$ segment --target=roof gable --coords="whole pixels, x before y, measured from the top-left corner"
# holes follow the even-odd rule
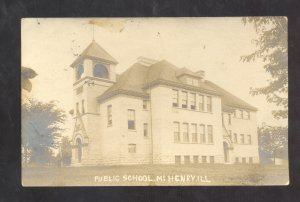
[[[85,58],[91,58],[103,60],[109,63],[117,64],[118,62],[106,51],[95,41],[93,40],[88,46],[77,58],[71,65],[71,67],[73,67],[77,65],[79,63]]]
[[[227,107],[233,107],[246,109],[250,110],[257,111],[257,108],[252,106],[246,102],[234,95],[224,89],[212,82],[206,80],[205,82],[213,88],[220,93],[222,102],[222,105],[224,105]]]

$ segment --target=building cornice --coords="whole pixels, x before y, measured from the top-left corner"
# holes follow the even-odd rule
[[[159,85],[164,85],[172,87],[176,87],[181,88],[187,90],[196,91],[200,93],[205,93],[220,96],[220,95],[217,91],[205,89],[200,87],[192,86],[186,84],[175,82],[165,80],[161,79],[157,80],[156,80],[144,85],[143,88],[144,89]]]
[[[115,83],[115,81],[112,81],[108,79],[101,78],[88,76],[84,76],[84,77],[76,81],[73,85],[74,86],[75,86],[84,80],[88,80],[86,79],[100,81],[110,83]]]
[[[69,66],[73,68],[75,67],[79,64],[80,64],[82,60],[86,59],[90,59],[95,61],[105,63],[107,65],[113,64],[116,65],[118,64],[118,62],[110,61],[111,60],[106,60],[102,58],[99,58],[87,55],[83,56],[80,55],[80,56]]]
[[[149,94],[147,93],[141,93],[133,91],[126,90],[120,89],[112,91],[111,92],[103,96],[99,96],[97,99],[97,101],[101,103],[102,102],[103,102],[108,99],[118,95],[127,95],[137,97],[145,98],[149,98]]]
[[[226,104],[228,105],[223,105],[222,107],[222,111],[230,112],[234,112],[235,109],[239,109],[251,111],[258,111],[258,109],[253,107],[253,108],[245,106],[237,105],[230,105]]]

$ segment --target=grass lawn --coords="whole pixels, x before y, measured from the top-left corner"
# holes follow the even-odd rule
[[[200,164],[198,165],[183,166],[167,165],[143,165],[121,166],[108,166],[78,167],[28,167],[22,169],[22,182],[23,186],[121,186],[125,185],[132,186],[140,185],[144,186],[151,185],[173,186],[192,185],[202,185],[206,186],[221,185],[288,185],[288,166],[260,165],[234,165],[212,164]]]

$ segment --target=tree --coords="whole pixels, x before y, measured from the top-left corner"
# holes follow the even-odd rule
[[[61,160],[63,165],[69,165],[71,164],[72,150],[71,142],[69,138],[65,136],[64,136],[61,141],[61,145],[60,143],[61,148],[60,150],[61,156]]]
[[[29,160],[35,163],[48,163],[52,154],[52,149],[57,148],[58,144],[58,140],[61,136],[62,131],[64,130],[63,127],[66,117],[65,112],[57,107],[54,101],[48,103],[44,103],[31,99],[28,103],[24,103],[22,106],[22,149],[24,153],[25,165],[26,166]]]
[[[268,85],[264,87],[254,88],[249,89],[252,95],[257,95],[261,94],[266,96],[267,102],[274,103],[282,109],[272,111],[273,116],[278,119],[283,118],[287,118],[288,114],[288,70],[287,27],[287,18],[283,17],[246,17],[241,20],[245,25],[248,23],[253,25],[258,36],[258,38],[254,40],[254,45],[255,43],[257,49],[252,53],[248,55],[240,57],[243,62],[249,62],[254,61],[258,59],[262,59],[266,64],[262,67],[271,75],[271,79]]]
[[[29,92],[31,91],[32,87],[31,81],[28,79],[31,79],[37,76],[37,74],[33,69],[25,67],[21,67],[21,83],[22,89],[24,89],[28,91]]]
[[[262,155],[263,156],[272,158],[274,163],[275,163],[275,159],[276,157],[287,158],[288,150],[287,152],[288,144],[288,129],[287,127],[283,127],[269,126],[264,125],[258,129],[259,150]]]

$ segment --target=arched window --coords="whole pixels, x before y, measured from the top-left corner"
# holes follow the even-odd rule
[[[82,79],[82,75],[84,71],[84,68],[82,64],[81,64],[77,67],[76,78],[78,81],[81,77]]]
[[[107,68],[103,65],[102,64],[99,64],[95,65],[95,66],[93,70],[93,76],[95,77],[104,78],[108,78],[108,74],[109,76]]]

